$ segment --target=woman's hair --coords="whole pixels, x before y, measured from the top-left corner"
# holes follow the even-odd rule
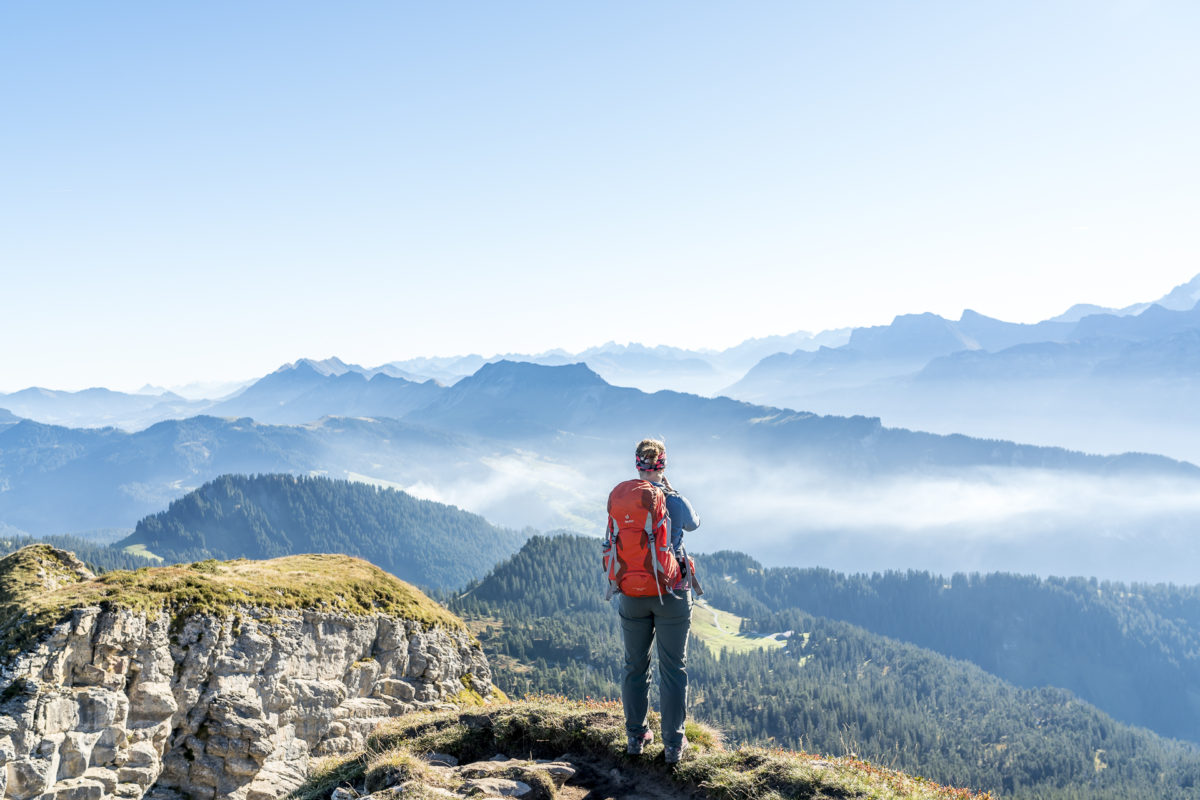
[[[665,443],[660,440],[647,438],[639,442],[635,450],[635,463],[639,471],[648,472],[665,469]]]
[[[635,451],[635,455],[642,458],[650,460],[654,460],[665,452],[665,443],[660,440],[647,438],[640,441],[636,447]]]

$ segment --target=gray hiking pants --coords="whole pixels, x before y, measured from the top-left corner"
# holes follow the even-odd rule
[[[649,672],[650,650],[657,633],[663,745],[673,747],[680,747],[684,734],[688,678],[686,670],[686,653],[692,606],[690,593],[681,592],[680,596],[664,595],[661,604],[658,597],[637,597],[619,596],[619,608],[625,653],[622,695],[627,734],[638,737],[647,731],[648,696],[651,678]]]

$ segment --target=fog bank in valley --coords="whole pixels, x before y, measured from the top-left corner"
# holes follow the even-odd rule
[[[746,552],[771,566],[819,566],[852,573],[909,568],[939,573],[1008,571],[1026,574],[1099,577],[1121,581],[1195,583],[1200,547],[1194,534],[1200,519],[1200,481],[1173,477],[1066,474],[1044,469],[980,468],[852,479],[815,468],[763,463],[727,457],[718,462],[680,459],[667,475],[702,514],[702,527],[685,538],[693,553],[730,549]],[[412,493],[471,509],[498,523],[514,527],[564,528],[600,537],[605,523],[605,499],[612,485],[633,476],[622,460],[569,464],[528,453],[487,459],[489,474],[484,480],[446,478],[405,487]]]

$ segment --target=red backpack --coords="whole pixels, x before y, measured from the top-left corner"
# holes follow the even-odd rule
[[[609,583],[609,595],[614,590],[631,597],[661,597],[664,592],[670,593],[680,578],[680,569],[670,542],[670,519],[667,513],[664,492],[647,481],[635,479],[619,483],[611,492],[608,501],[607,539],[604,548],[604,563]]]

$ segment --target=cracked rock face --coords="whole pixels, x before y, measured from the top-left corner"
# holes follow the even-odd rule
[[[243,609],[223,617],[198,615],[172,621],[166,612],[153,616],[124,610],[104,611],[94,608],[78,609],[33,649],[4,666],[0,692],[0,797],[16,800],[101,800],[108,798],[269,800],[282,797],[303,783],[310,757],[345,753],[362,747],[367,733],[386,716],[440,706],[468,686],[486,697],[492,691],[490,671],[482,651],[465,632],[424,628],[417,622],[389,616],[346,616],[314,612]]]

